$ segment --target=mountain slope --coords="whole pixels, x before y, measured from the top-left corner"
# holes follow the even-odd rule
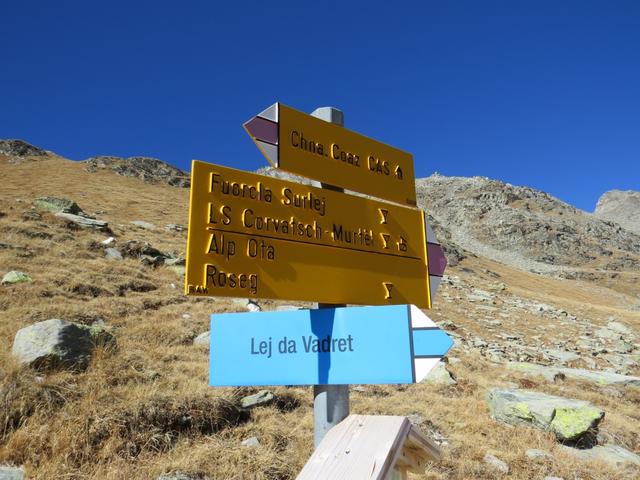
[[[245,303],[223,298],[188,298],[183,295],[180,269],[152,258],[157,252],[177,260],[185,254],[188,201],[189,190],[168,185],[164,180],[120,175],[109,167],[87,172],[87,163],[66,160],[51,153],[28,155],[23,146],[9,155],[0,153],[0,276],[14,269],[30,274],[32,282],[0,286],[0,464],[22,465],[30,478],[111,479],[131,478],[158,479],[163,473],[182,472],[194,479],[213,478],[292,479],[297,475],[313,449],[312,394],[311,387],[273,388],[277,401],[248,411],[238,411],[239,399],[259,389],[207,387],[208,357],[206,349],[192,341],[207,329],[212,312],[245,311]],[[509,362],[524,361],[547,367],[570,367],[640,376],[640,271],[622,264],[617,270],[603,271],[601,267],[626,254],[634,258],[634,237],[539,192],[482,179],[429,178],[417,181],[420,201],[435,218],[440,238],[459,252],[458,264],[449,266],[429,315],[456,340],[445,367],[455,378],[445,383],[351,386],[351,412],[366,414],[405,415],[441,444],[445,457],[412,479],[495,479],[497,474],[483,459],[487,452],[510,464],[509,479],[556,477],[592,479],[637,479],[638,469],[580,461],[566,452],[552,434],[524,426],[508,427],[491,419],[485,398],[490,388],[515,388],[588,401],[607,412],[596,439],[640,453],[640,391],[637,387],[581,382],[560,376],[550,381],[509,369]],[[17,330],[54,317],[88,325],[106,325],[116,338],[117,348],[99,348],[85,371],[39,371],[20,365],[10,352]],[[576,232],[568,237],[593,258],[586,262],[560,243],[553,263],[538,262],[536,255],[547,247],[544,236],[507,233],[522,223],[535,222],[561,232],[565,218]],[[84,212],[108,222],[111,233],[82,229],[38,206],[38,196],[62,197],[76,202]],[[571,279],[533,273],[519,263],[533,261],[555,269],[573,269],[595,277]],[[482,254],[484,247],[503,253],[516,252],[515,261],[501,262]],[[602,237],[618,242],[610,257],[592,246]],[[533,447],[548,452],[553,458],[531,460],[525,453]],[[480,223],[501,221],[507,240]],[[293,302],[257,301],[265,311]],[[251,448],[240,443],[255,436],[261,445]]]

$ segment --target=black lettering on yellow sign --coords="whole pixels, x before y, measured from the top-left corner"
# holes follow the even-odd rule
[[[247,290],[250,294],[255,295],[258,291],[258,274],[237,273],[225,272],[221,270],[217,266],[210,264],[205,264],[205,275],[206,283],[205,287],[208,292],[210,287],[217,288],[226,288]]]
[[[381,215],[381,224],[387,224],[387,219],[389,212],[388,210],[378,208],[379,212]]]
[[[211,253],[219,255],[226,256],[227,261],[236,254],[236,248],[235,241],[225,238],[225,233],[219,234],[213,232],[211,236],[208,248],[206,253]]]
[[[401,236],[400,237],[400,241],[397,243],[399,251],[404,252],[406,252],[408,247],[407,241]]]
[[[257,258],[265,260],[275,260],[275,248],[263,240],[259,240],[255,238],[249,238],[247,246],[247,256],[253,258]]]
[[[387,249],[389,248],[388,244],[391,237],[391,235],[383,233],[380,234],[380,235],[384,243],[384,244],[383,248]]]
[[[385,294],[385,299],[390,299],[392,298],[392,294],[393,284],[391,283],[384,282],[383,285],[385,289],[386,293]]]
[[[223,225],[229,225],[231,222],[231,207],[226,205],[222,205],[219,207],[217,209],[213,203],[209,203],[208,224],[217,224],[220,218]]]

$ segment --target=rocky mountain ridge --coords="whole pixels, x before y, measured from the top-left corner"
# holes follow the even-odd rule
[[[640,235],[640,191],[629,191],[612,190],[603,194],[598,201],[595,211],[597,217],[616,222],[625,228],[634,232]]]
[[[446,249],[450,261],[456,263],[470,253],[495,260],[522,269],[547,274],[574,275],[585,267],[593,267],[603,271],[640,270],[640,234],[635,228],[638,215],[636,204],[640,205],[640,192],[608,192],[600,199],[595,215],[580,210],[544,192],[528,187],[517,186],[484,177],[447,177],[435,174],[429,177],[416,180],[418,204],[429,216]],[[119,175],[139,178],[148,183],[188,188],[190,184],[189,174],[161,160],[139,156],[124,158],[109,156],[97,156],[81,161],[89,173],[108,169]],[[1,140],[0,152],[17,158],[46,155],[45,151],[20,140]],[[302,183],[320,185],[316,182],[269,167],[263,167],[257,173]]]

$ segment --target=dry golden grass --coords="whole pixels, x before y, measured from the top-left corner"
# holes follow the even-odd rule
[[[146,241],[158,249],[184,254],[187,234],[164,231],[167,223],[186,224],[189,191],[100,172],[88,174],[82,165],[53,156],[11,165],[0,155],[0,241],[27,249],[0,249],[0,274],[16,269],[30,273],[35,282],[0,288],[0,462],[24,465],[31,479],[155,479],[161,473],[178,470],[220,479],[293,479],[312,453],[312,393],[310,388],[274,388],[280,402],[244,413],[237,408],[239,398],[258,389],[214,389],[207,386],[208,360],[206,349],[192,345],[193,337],[208,329],[210,313],[236,310],[240,307],[229,299],[193,299],[182,296],[182,278],[167,267],[149,268],[135,259],[108,261],[94,245],[107,237],[104,233],[72,229],[50,213],[42,213],[42,220],[23,220],[35,197],[49,195],[73,199],[87,212],[109,221],[119,245],[129,240]],[[352,412],[370,414],[420,415],[424,431],[437,431],[448,439],[442,462],[430,465],[422,479],[498,478],[483,462],[484,453],[490,452],[510,464],[509,478],[526,479],[555,475],[565,478],[599,479],[634,478],[636,472],[577,461],[562,454],[551,434],[528,428],[511,428],[492,421],[484,399],[488,388],[515,385],[547,393],[588,400],[607,411],[601,427],[604,436],[633,451],[640,451],[640,390],[631,388],[605,389],[574,382],[549,383],[515,373],[476,354],[455,349],[449,353],[460,361],[449,366],[459,380],[456,386],[408,385],[365,386],[351,390]],[[628,309],[638,291],[639,272],[625,272],[601,285],[535,276],[483,259],[471,258],[447,272],[478,288],[497,281],[507,284],[505,293],[561,307],[600,326],[612,314],[639,330],[639,314]],[[17,365],[9,353],[16,331],[24,326],[51,318],[61,318],[88,324],[101,317],[114,331],[118,347],[98,349],[86,371],[42,373]],[[476,318],[478,311],[463,298],[447,303],[438,298],[432,317],[455,321],[460,333],[491,336]],[[527,315],[505,318],[493,334],[505,331],[551,339],[559,333],[553,320]],[[553,452],[555,461],[531,461],[523,453],[531,447]],[[151,232],[129,224],[133,220],[145,220],[158,226]],[[240,442],[255,435],[262,445],[257,448],[241,447]],[[500,312],[507,297],[498,294],[494,308]],[[264,302],[267,309],[277,302]],[[443,286],[454,298],[456,292]]]

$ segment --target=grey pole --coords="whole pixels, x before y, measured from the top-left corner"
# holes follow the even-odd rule
[[[342,421],[349,415],[349,385],[316,385],[313,387],[314,399],[314,444],[316,448],[319,445],[328,430]],[[332,107],[320,107],[313,111],[311,115],[331,123],[344,126],[344,115],[342,111]],[[327,308],[344,307],[344,304],[329,304],[317,303],[317,309]],[[322,188],[342,192],[343,189],[330,185],[322,183]]]

